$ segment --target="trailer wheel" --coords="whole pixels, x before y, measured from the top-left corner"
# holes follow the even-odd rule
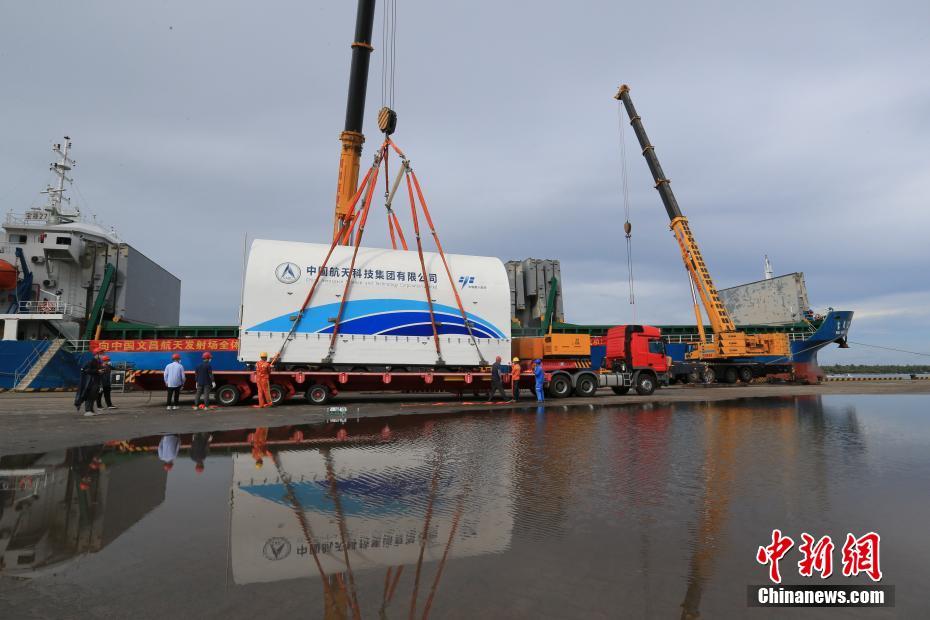
[[[638,373],[634,381],[637,394],[644,396],[648,396],[654,393],[656,386],[656,380],[655,376],[648,372],[641,372],[643,373]]]
[[[724,371],[722,379],[723,383],[732,384],[736,383],[739,377],[738,373],[736,368],[731,367],[727,367]]]
[[[571,383],[568,377],[564,375],[557,375],[551,379],[549,386],[549,394],[555,398],[565,398],[571,393],[572,389]]]
[[[583,374],[577,379],[575,389],[575,394],[581,397],[590,397],[594,396],[598,388],[597,378],[589,374]]]
[[[320,384],[316,384],[308,388],[305,395],[308,402],[315,405],[325,405],[332,397],[331,391],[327,386]]]
[[[624,395],[628,393],[630,389],[630,386],[612,386],[611,388],[616,395]]]
[[[287,393],[287,389],[279,384],[272,384],[269,389],[271,396],[272,404],[276,406],[281,404],[286,399]]]
[[[234,406],[240,402],[240,393],[237,387],[231,384],[219,386],[216,391],[216,400],[223,406]]]
[[[753,373],[751,368],[747,367],[740,367],[738,370],[739,380],[744,383],[750,383],[753,378]]]

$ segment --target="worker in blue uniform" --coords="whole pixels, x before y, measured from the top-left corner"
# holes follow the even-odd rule
[[[535,379],[535,389],[538,402],[544,401],[544,394],[543,392],[544,388],[545,374],[542,367],[540,358],[533,361],[533,371]]]

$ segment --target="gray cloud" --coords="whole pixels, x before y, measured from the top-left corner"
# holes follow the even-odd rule
[[[762,254],[770,254],[778,272],[805,271],[813,304],[864,310],[853,331],[856,340],[930,352],[925,303],[930,292],[926,271],[930,184],[930,86],[924,78],[930,68],[930,5],[923,2],[711,3],[442,3],[400,1],[396,103],[400,118],[397,140],[411,155],[449,251],[513,258],[535,256],[562,259],[570,321],[630,321],[625,290],[616,103],[610,98],[620,82],[630,82],[637,106],[720,287],[760,278]],[[244,236],[325,242],[329,234],[354,16],[353,2],[159,2],[13,3],[0,24],[0,72],[4,85],[3,148],[0,152],[0,207],[20,211],[36,200],[46,180],[48,146],[66,133],[74,137],[79,202],[184,280],[182,320],[189,323],[230,323],[236,318]],[[691,301],[677,251],[644,163],[627,134],[640,321],[688,323]],[[377,138],[373,116],[380,104],[380,41],[376,40],[368,102],[366,161]],[[827,352],[826,361],[868,361],[878,357],[871,349]],[[375,218],[368,234],[371,245],[387,243],[383,218]],[[923,361],[899,353],[881,359]]]

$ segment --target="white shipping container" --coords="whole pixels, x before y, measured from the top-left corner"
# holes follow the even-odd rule
[[[350,365],[432,366],[438,363],[418,252],[360,247],[331,364]],[[476,340],[470,339],[440,256],[434,253],[423,253],[440,339],[441,355],[448,366],[480,366],[479,350],[488,363],[496,356],[510,357],[510,322],[509,283],[503,263],[498,258],[455,255],[445,255]],[[240,326],[240,361],[257,361],[261,352],[278,353],[327,255],[330,245],[264,240],[253,241],[246,268]],[[281,361],[292,364],[321,364],[328,354],[331,337],[349,273],[354,247],[337,246],[291,342],[287,344]]]

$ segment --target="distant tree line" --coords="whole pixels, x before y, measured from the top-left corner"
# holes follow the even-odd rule
[[[878,373],[887,374],[921,374],[930,373],[930,365],[890,365],[850,364],[848,365],[823,365],[821,369],[830,374],[874,374]]]

